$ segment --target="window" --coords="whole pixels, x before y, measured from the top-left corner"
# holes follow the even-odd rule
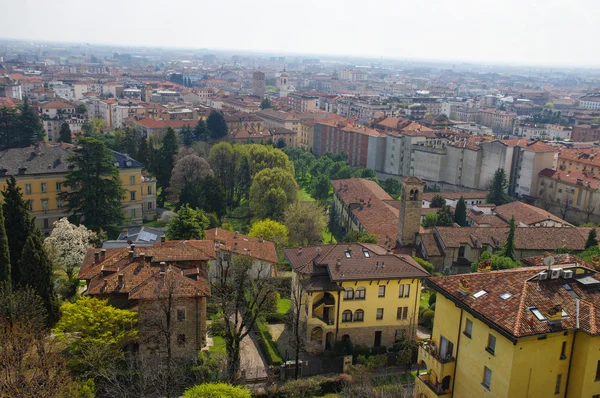
[[[488,292],[484,290],[481,290],[477,292],[471,297],[476,298],[478,298],[486,294]]]
[[[347,258],[351,258],[351,252],[350,250],[346,250],[345,253],[345,257]]]
[[[567,358],[566,355],[566,350],[567,342],[563,340],[561,350],[560,360],[563,360]]]
[[[152,186],[150,185],[148,185],[147,190],[148,195],[151,195],[152,193]]]
[[[25,184],[25,193],[27,194],[31,194],[32,190],[31,189],[31,184]]]
[[[62,184],[61,182],[57,182],[56,185],[56,189],[57,191],[61,191],[62,189]]]
[[[43,211],[47,211],[48,209],[48,199],[41,199],[42,209]]]
[[[147,209],[150,210],[154,207],[153,206],[152,202],[148,202],[147,205]]]
[[[512,297],[513,294],[508,292],[503,294],[499,297],[503,300],[506,300],[511,297]]]
[[[130,214],[131,214],[131,218],[136,218],[136,209],[131,209]]]
[[[184,334],[178,334],[177,339],[177,345],[180,346],[184,346],[186,343],[186,335]]]
[[[185,321],[186,317],[185,309],[177,309],[177,320],[178,322],[182,322]]]
[[[559,395],[560,394],[561,384],[562,374],[558,374],[557,376],[555,388],[555,395]]]
[[[352,312],[348,310],[345,310],[342,314],[342,322],[352,322]]]
[[[344,300],[352,300],[354,297],[354,290],[351,288],[346,288],[344,292]]]
[[[397,319],[400,320],[406,320],[408,316],[408,307],[398,307],[397,310]]]
[[[43,229],[48,229],[49,227],[49,219],[43,219]]]
[[[496,337],[491,334],[489,334],[488,340],[488,344],[485,350],[492,354],[495,354]]]
[[[40,184],[41,190],[42,193],[46,193],[47,191],[47,183],[43,182]]]
[[[370,252],[368,250],[364,249],[363,252],[365,258],[370,258]]]
[[[465,252],[465,246],[461,245],[459,248],[458,253],[458,258],[464,258]]]
[[[135,185],[135,176],[130,176],[130,185]]]
[[[400,284],[399,287],[399,296],[400,298],[405,297],[409,297],[410,293],[410,284]]]
[[[28,207],[29,211],[33,212],[32,211],[34,210],[33,201],[34,200],[28,200]]]
[[[378,297],[385,297],[385,293],[386,287],[384,286],[379,286],[378,293]]]
[[[466,319],[466,323],[465,328],[463,333],[468,337],[471,338],[472,336],[472,332],[473,324],[472,320],[468,319]]]
[[[130,191],[130,199],[131,201],[135,201],[136,199],[136,191]]]
[[[384,310],[383,308],[379,308],[377,309],[376,318],[378,320],[382,320],[383,318]]]
[[[492,373],[492,372],[489,368],[485,367],[484,368],[484,375],[482,385],[485,387],[489,390],[490,388]]]
[[[356,322],[360,322],[364,321],[364,311],[359,309],[360,310],[356,310],[354,314],[354,321]]]
[[[58,196],[57,196],[56,200],[57,206],[58,209],[62,209],[64,205],[62,197]]]
[[[598,361],[597,366],[596,374],[595,379],[597,381],[599,381],[600,379],[600,361]]]
[[[363,287],[358,287],[355,292],[355,299],[365,299],[366,293],[366,289]]]

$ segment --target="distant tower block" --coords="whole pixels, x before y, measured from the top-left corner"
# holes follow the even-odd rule
[[[265,75],[262,71],[257,71],[253,73],[252,80],[252,85],[253,95],[262,98],[266,97],[265,96]]]
[[[397,238],[398,242],[401,247],[414,245],[416,234],[419,230],[420,225],[422,201],[422,195],[424,187],[424,182],[416,177],[411,176],[402,178],[402,193],[400,207],[399,221]]]
[[[282,72],[281,71],[280,80],[280,97],[287,97],[289,93],[289,90],[288,75],[286,71],[285,66]]]

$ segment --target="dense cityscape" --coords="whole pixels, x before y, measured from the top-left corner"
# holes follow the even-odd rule
[[[17,397],[354,398],[363,397],[600,397],[600,249],[596,229],[600,222],[600,68],[426,60],[169,47],[0,39],[0,397]]]

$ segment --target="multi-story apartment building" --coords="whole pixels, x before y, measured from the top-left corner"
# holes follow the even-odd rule
[[[600,110],[600,95],[592,95],[588,96],[585,96],[579,99],[579,107],[581,108],[593,110]]]
[[[501,134],[510,133],[513,131],[513,127],[514,121],[517,115],[514,113],[499,110],[495,109],[481,109],[479,112],[479,123],[487,127],[491,127],[495,134]]]
[[[54,221],[69,215],[66,210],[66,203],[60,195],[64,192],[68,192],[71,188],[64,185],[65,178],[70,169],[68,160],[73,154],[72,150],[73,146],[66,144],[40,144],[34,147],[8,149],[0,152],[0,173],[5,177],[14,176],[25,200],[28,201],[30,214],[36,218],[36,225],[46,233],[52,229]],[[126,220],[124,225],[141,225],[144,219],[153,219],[156,213],[156,180],[142,176],[143,165],[126,155],[113,151],[114,165],[119,168],[119,173],[122,185],[126,192],[122,200],[123,210]],[[4,179],[0,184],[0,189],[5,189],[6,183]]]
[[[479,121],[479,108],[460,106],[462,105],[451,105],[450,110],[450,116],[449,114],[450,119],[455,120],[469,122],[475,122]]]
[[[589,125],[581,124],[579,125],[574,125],[572,128],[572,134],[571,139],[576,142],[585,142],[600,141],[600,126],[596,124]]]
[[[318,351],[331,351],[337,341],[346,341],[371,347],[391,346],[397,341],[408,335],[412,336],[417,324],[419,305],[419,297],[422,281],[429,274],[409,256],[395,254],[378,245],[353,243],[349,244],[327,245],[284,249],[284,254],[290,263],[293,271],[292,290],[300,294],[293,294],[293,298],[301,295],[303,304],[302,321],[306,323],[306,339],[311,350]]]
[[[595,270],[577,263],[567,263],[557,266],[535,266],[503,271],[481,272],[471,274],[430,278],[427,283],[437,294],[434,326],[431,339],[423,343],[419,349],[415,397],[506,397],[517,398],[558,396],[572,398],[600,396],[600,343],[595,309],[600,303],[600,277]]]
[[[315,94],[300,92],[291,92],[287,97],[289,106],[296,112],[300,113],[311,112],[319,110],[319,95]]]
[[[544,124],[522,123],[515,127],[515,135],[531,140],[551,140],[558,139],[562,140],[571,138],[572,128],[560,126],[561,125]]]
[[[354,118],[365,121],[369,121],[381,115],[389,115],[391,112],[391,105],[382,103],[377,101],[373,101],[358,99],[343,99],[337,101],[337,113],[343,117]]]
[[[299,131],[300,119],[296,114],[276,110],[268,108],[256,113],[257,116],[261,118],[264,122],[265,127],[270,128],[284,128],[293,131],[297,133]]]

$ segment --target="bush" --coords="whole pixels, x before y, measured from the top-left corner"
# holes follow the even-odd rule
[[[257,338],[259,345],[268,364],[274,366],[280,366],[282,363],[282,359],[279,352],[276,344],[272,341],[272,337],[269,332],[265,324],[261,321],[257,321],[256,326]]]
[[[430,309],[426,309],[423,313],[418,323],[430,330],[433,328],[433,325],[435,313],[434,311]]]
[[[208,333],[212,336],[218,336],[225,337],[226,333],[225,325],[225,321],[221,319],[218,319],[218,320],[211,321],[213,322],[208,326]]]
[[[436,301],[437,296],[435,292],[432,292],[429,298],[428,303],[430,308]]]
[[[207,306],[207,315],[208,319],[213,320],[217,320],[222,316],[222,312],[221,307],[219,304],[213,303],[208,303]]]
[[[317,376],[306,379],[299,379],[290,381],[281,387],[278,395],[287,398],[311,398],[317,395],[322,395],[321,384],[326,379],[320,376]]]
[[[289,298],[291,297],[291,284],[292,280],[291,277],[275,277],[271,279],[276,290],[278,294],[279,292],[280,297]]]
[[[341,374],[332,378],[328,378],[324,379],[321,383],[321,393],[325,395],[326,394],[334,394],[340,392],[345,386],[349,385],[353,382],[353,378],[348,374]]]
[[[334,354],[337,356],[352,355],[354,351],[354,347],[353,344],[350,339],[346,339],[348,340],[339,340],[334,343]]]
[[[371,353],[371,348],[367,346],[357,344],[357,345],[354,346],[353,355],[357,357],[362,355],[363,356],[369,356]]]
[[[375,370],[383,368],[387,365],[388,358],[385,354],[383,355],[375,355],[367,357],[363,355],[359,355],[357,359],[359,364],[363,365],[369,370]]]
[[[429,273],[432,274],[434,269],[434,268],[433,264],[423,259],[416,256],[411,257],[422,267]]]
[[[286,315],[287,314],[283,314],[275,312],[276,313],[266,313],[264,317],[266,322],[270,324],[277,324],[284,323]]]
[[[266,313],[273,313],[277,312],[277,302],[278,302],[280,298],[280,294],[276,291],[272,291],[267,294],[267,297],[265,303],[263,307],[263,311]]]
[[[195,386],[185,391],[182,398],[252,398],[249,390],[242,386],[235,386],[224,383],[208,383]]]

